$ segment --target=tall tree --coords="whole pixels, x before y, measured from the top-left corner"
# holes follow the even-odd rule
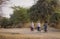
[[[13,14],[12,14],[10,19],[12,20],[13,24],[15,24],[24,23],[29,21],[29,17],[27,12],[28,10],[28,9],[21,7],[18,6],[16,7],[17,6],[13,7],[14,11]]]
[[[54,12],[55,14],[55,9],[57,5],[57,0],[38,0],[37,3],[30,8],[30,14],[29,12],[30,16],[30,19],[34,21],[39,21],[37,20],[44,21],[45,21],[49,19],[49,15],[50,17]]]
[[[51,17],[49,21],[50,21],[49,24],[50,22],[50,26],[57,28],[60,28],[60,13],[54,13]]]

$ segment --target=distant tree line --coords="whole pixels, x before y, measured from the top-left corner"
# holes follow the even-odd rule
[[[1,27],[5,27],[4,28],[11,26],[9,27],[24,27],[25,25],[24,24],[32,21],[35,22],[40,21],[41,23],[45,23],[43,22],[47,21],[49,25],[56,28],[60,28],[59,24],[60,26],[60,7],[58,3],[58,0],[38,0],[36,4],[35,4],[30,8],[29,9],[18,6],[15,6],[11,8],[14,9],[13,14],[9,15],[12,16],[8,19],[6,18],[0,19],[0,23]]]
[[[3,29],[4,28],[12,27],[10,28],[15,27],[24,27],[25,26],[24,23],[28,23],[30,19],[28,13],[28,9],[18,6],[15,6],[11,8],[14,9],[13,14],[9,15],[12,17],[8,18],[5,18],[5,17],[2,19],[0,19],[0,25]]]

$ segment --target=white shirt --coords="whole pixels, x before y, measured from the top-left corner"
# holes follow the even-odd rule
[[[41,27],[40,23],[37,23],[37,27]]]
[[[34,23],[32,21],[31,26],[32,27],[34,28]]]

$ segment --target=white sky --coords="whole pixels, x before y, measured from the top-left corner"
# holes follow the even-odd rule
[[[9,15],[13,13],[13,9],[12,9],[9,7],[16,5],[14,6],[18,6],[27,7],[25,8],[30,7],[34,4],[34,0],[10,0],[10,3],[9,1],[7,5],[6,3],[6,5],[2,7],[4,15],[3,13],[4,18],[5,17],[11,17]]]

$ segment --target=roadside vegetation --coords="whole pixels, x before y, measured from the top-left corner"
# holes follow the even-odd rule
[[[14,6],[14,7],[11,7],[12,9],[14,9],[13,14],[12,13],[10,18],[5,18],[5,17],[2,17],[2,19],[0,19],[0,27],[2,27],[2,28],[8,28],[9,27],[11,28],[13,27],[14,28],[14,27],[18,27],[18,28],[24,27],[26,23],[27,24],[27,23],[30,23],[32,21],[36,23],[37,21],[40,21],[43,24],[46,21],[48,22],[49,26],[51,26],[60,29],[60,6],[58,2],[59,0],[38,0],[37,3],[33,5],[33,6],[27,9],[27,8],[24,8],[19,6]],[[1,1],[0,5],[2,5],[3,3],[2,0]],[[7,1],[7,0],[6,0]],[[9,0],[8,0],[9,1]],[[5,2],[5,1],[4,1]],[[1,8],[1,7],[0,7]],[[0,17],[1,18],[1,17]],[[28,26],[29,26],[29,25]]]

